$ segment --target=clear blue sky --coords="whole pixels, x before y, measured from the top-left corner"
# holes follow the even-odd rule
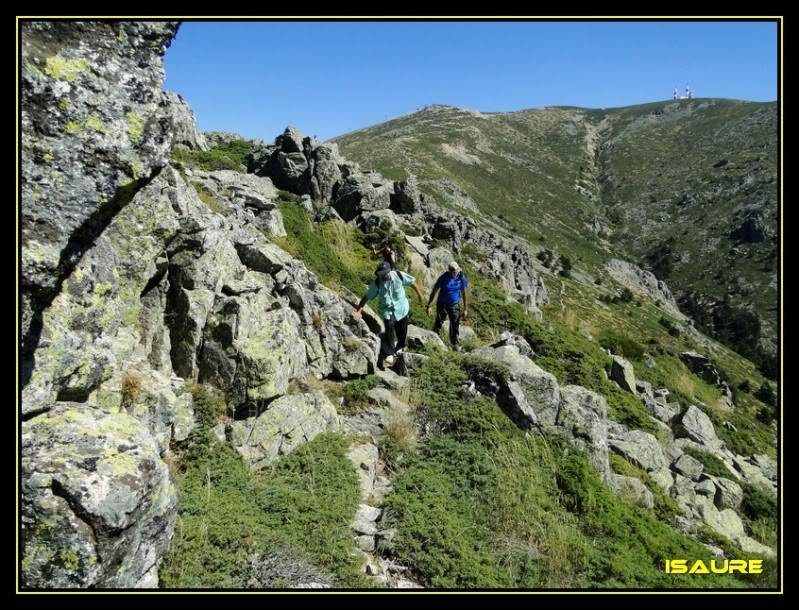
[[[326,139],[414,111],[427,104],[439,103],[486,111],[507,111],[556,105],[591,107],[620,107],[670,98],[675,84],[683,91],[688,82],[698,97],[717,97],[769,102],[777,97],[777,23],[733,22],[271,22],[184,22],[165,57],[166,88],[179,93],[193,106],[201,130],[226,130],[270,141],[290,123],[306,134]]]

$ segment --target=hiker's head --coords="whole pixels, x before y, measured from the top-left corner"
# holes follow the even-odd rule
[[[450,262],[448,266],[448,270],[450,274],[452,277],[456,277],[460,273],[461,269],[457,262],[453,261],[451,262]]]
[[[378,266],[375,272],[375,276],[381,281],[385,281],[387,278],[391,270],[391,265],[386,261],[382,261]]]

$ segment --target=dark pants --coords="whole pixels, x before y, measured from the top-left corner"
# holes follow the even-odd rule
[[[438,300],[437,305],[436,318],[433,329],[434,333],[438,333],[444,321],[445,317],[449,317],[449,337],[451,345],[458,345],[459,329],[460,311],[459,302],[452,305],[444,305]]]
[[[400,320],[396,320],[395,316],[392,314],[390,318],[383,320],[385,329],[381,337],[381,358],[390,355],[394,355],[396,349],[405,349],[409,319],[409,314]]]

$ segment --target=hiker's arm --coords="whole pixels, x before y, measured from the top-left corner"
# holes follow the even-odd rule
[[[352,313],[352,317],[357,320],[362,318],[362,311],[368,301],[376,296],[377,292],[376,287],[371,283],[366,294],[362,297],[357,306]]]
[[[439,290],[439,286],[435,286],[432,291],[427,305],[427,315],[432,315],[431,305],[435,298]]]
[[[468,305],[467,288],[463,287],[461,291],[463,299],[464,307],[463,319],[466,320],[468,317]]]
[[[419,287],[417,282],[412,283],[412,288],[414,289],[418,296],[420,304],[424,304],[423,294],[420,288]]]

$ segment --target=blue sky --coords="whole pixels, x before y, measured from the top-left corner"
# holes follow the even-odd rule
[[[193,106],[200,129],[233,131],[270,141],[290,123],[308,135],[326,139],[415,111],[426,104],[446,104],[485,111],[507,111],[556,105],[604,108],[632,105],[670,98],[675,84],[682,92],[688,82],[697,96],[769,101],[777,98],[777,24],[770,22],[221,22],[184,22],[165,57],[166,88],[179,93]]]

